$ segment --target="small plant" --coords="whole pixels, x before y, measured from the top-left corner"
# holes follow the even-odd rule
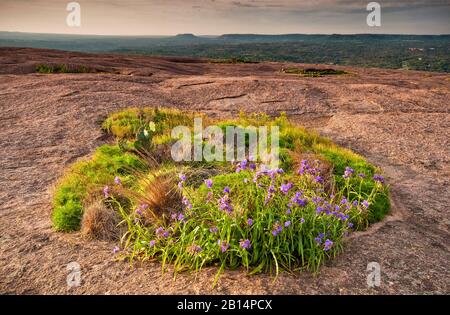
[[[309,77],[319,77],[329,75],[339,75],[348,74],[346,71],[333,69],[329,68],[325,69],[307,68],[304,69],[300,68],[287,68],[281,70],[282,73],[299,75]]]
[[[224,64],[256,64],[260,62],[247,58],[229,58],[227,59],[213,59],[210,61],[211,63]]]

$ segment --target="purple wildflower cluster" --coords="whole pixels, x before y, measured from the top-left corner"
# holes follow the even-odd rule
[[[193,206],[192,205],[190,201],[187,197],[183,196],[182,200],[182,204],[188,209],[192,209]]]
[[[323,243],[324,249],[323,247],[324,251],[329,251],[331,248],[333,244],[333,241],[329,240],[331,239],[327,239],[323,242],[324,237],[325,239],[325,234],[323,233],[319,233],[319,235],[314,239],[318,245],[322,245]]]
[[[181,190],[184,186],[184,184],[187,178],[186,175],[183,174],[179,174],[179,177],[180,181],[178,182],[178,186]]]
[[[288,204],[288,208],[289,206],[290,208],[295,205],[301,207],[303,207],[307,205],[308,204],[308,200],[306,198],[302,198],[303,193],[301,191],[297,191],[299,192],[296,192],[294,196],[293,196]]]
[[[219,206],[220,210],[224,211],[228,213],[231,213],[233,210],[233,208],[231,204],[231,200],[228,194],[224,194],[219,200]]]
[[[160,238],[167,238],[169,236],[169,232],[162,227],[158,227],[160,228],[157,228],[155,232],[156,232],[156,235]]]
[[[236,164],[236,173],[238,173],[245,170],[255,171],[257,166],[256,165],[255,163],[248,161],[250,160],[245,159],[239,163]],[[251,156],[250,159],[251,160],[253,160]]]
[[[385,180],[383,176],[378,174],[376,174],[373,176],[373,180],[382,184],[384,184]]]
[[[273,225],[272,230],[272,232],[273,236],[277,236],[278,234],[282,232],[283,228],[280,224],[281,223],[277,222]]]
[[[344,212],[352,207],[351,206],[345,197],[338,203],[340,204],[333,205],[332,201],[330,202],[320,197],[313,197],[312,200],[313,202],[316,206],[316,214],[319,215],[323,213],[325,213],[325,215],[332,215],[343,221],[347,221],[349,219],[349,215]]]
[[[307,174],[311,175],[315,178],[317,178],[320,174],[321,170],[320,169],[320,162],[319,160],[315,160],[313,163],[314,165],[309,164],[308,160],[305,159],[301,161],[301,164],[299,169],[298,172],[299,175],[307,175]]]

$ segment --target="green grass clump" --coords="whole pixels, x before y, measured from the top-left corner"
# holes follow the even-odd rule
[[[319,77],[329,75],[339,75],[348,74],[346,71],[333,69],[329,68],[325,69],[307,68],[304,69],[300,68],[285,68],[287,69],[282,69],[282,73],[299,75],[309,77]]]
[[[44,74],[63,73],[89,73],[96,72],[92,69],[84,66],[72,66],[65,64],[57,64],[53,65],[45,64],[40,64],[36,66],[35,71],[38,73]]]
[[[119,139],[134,139],[141,128],[145,128],[150,129],[149,124],[154,122],[155,129],[154,136],[166,136],[164,137],[170,136],[171,129],[177,126],[192,126],[194,115],[185,113],[175,109],[158,109],[148,108],[144,109],[132,108],[111,115],[106,119],[102,125],[102,127],[106,132],[110,133]]]
[[[137,157],[129,153],[124,152],[117,146],[104,145],[99,147],[90,159],[79,161],[71,166],[59,182],[56,189],[53,202],[54,209],[52,215],[52,221],[55,229],[67,232],[79,230],[85,202],[90,193],[100,189],[114,180],[115,176],[119,176],[125,184],[132,182],[134,172],[145,167]]]
[[[214,59],[210,60],[211,63],[220,64],[256,64],[260,62],[252,59],[246,58],[226,58],[224,59]]]

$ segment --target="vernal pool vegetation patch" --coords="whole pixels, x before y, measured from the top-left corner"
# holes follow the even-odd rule
[[[343,239],[352,232],[366,229],[370,224],[381,220],[390,209],[389,192],[380,171],[361,156],[337,145],[316,133],[290,123],[284,114],[274,120],[265,114],[243,115],[231,120],[214,120],[202,115],[202,119],[225,130],[227,126],[279,126],[281,167],[271,170],[263,169],[257,157],[233,163],[204,161],[175,163],[171,158],[170,147],[177,139],[171,139],[171,129],[180,125],[191,126],[198,115],[169,109],[129,109],[109,116],[103,124],[103,130],[115,137],[115,144],[100,146],[93,155],[72,165],[58,183],[54,198],[53,223],[56,230],[68,232],[82,229],[88,236],[104,235],[105,225],[110,229],[112,221],[120,232],[114,252],[118,257],[132,261],[160,260],[164,271],[171,265],[175,274],[182,271],[197,271],[206,266],[218,266],[216,281],[223,270],[243,267],[250,273],[307,270],[317,272],[324,261],[333,257],[343,250]]]

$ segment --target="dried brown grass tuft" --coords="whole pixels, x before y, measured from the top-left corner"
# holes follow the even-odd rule
[[[108,207],[100,200],[96,200],[87,207],[84,213],[82,220],[81,227],[81,231],[82,235],[90,239],[105,240],[116,240],[120,238],[121,230],[118,225],[121,220],[120,215],[113,209]]]

